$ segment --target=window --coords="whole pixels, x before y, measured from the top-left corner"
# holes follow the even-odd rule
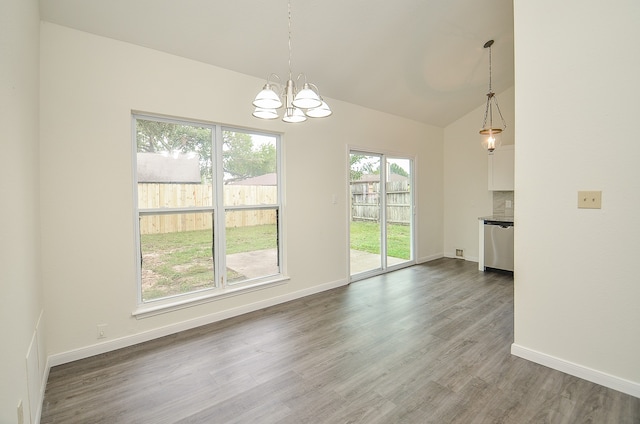
[[[136,171],[139,304],[186,295],[223,292],[227,289],[252,286],[276,279],[281,275],[280,222],[280,196],[278,172],[280,152],[278,135],[254,133],[215,125],[166,119],[142,115],[133,115]]]

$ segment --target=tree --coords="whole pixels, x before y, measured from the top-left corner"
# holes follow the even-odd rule
[[[266,143],[255,145],[253,140],[250,134],[227,131],[223,131],[223,166],[225,174],[225,183],[276,172],[276,148],[274,143]]]
[[[137,152],[156,153],[184,154],[195,153],[198,155],[199,159],[201,177],[203,181],[211,181],[212,175],[211,169],[212,167],[211,151],[212,145],[212,131],[210,128],[147,120],[136,119],[136,132]]]
[[[395,163],[391,163],[390,166],[390,173],[400,175],[405,177],[409,177],[409,175],[407,171],[399,165]]]
[[[212,182],[213,163],[212,159],[213,133],[211,128],[164,122],[136,119],[136,139],[138,152],[157,153],[187,154],[194,153],[198,155],[199,159],[201,177],[203,182]],[[254,144],[251,134],[229,131],[223,131],[223,168],[226,182],[257,176],[276,171],[276,146],[272,143]]]
[[[370,156],[360,154],[356,154],[352,153],[350,156],[350,181],[356,181],[361,179],[363,175],[368,174],[379,174],[379,161],[372,162]]]

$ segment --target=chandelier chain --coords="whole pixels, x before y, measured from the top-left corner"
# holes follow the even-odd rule
[[[491,54],[491,45],[488,46],[489,52],[489,85],[488,89],[487,100],[484,117],[482,127],[486,129],[486,126],[488,115],[491,109],[492,89],[492,77]],[[490,118],[490,127],[492,127],[492,115]]]
[[[493,128],[493,112],[491,102],[494,103],[499,115],[504,129],[506,129],[507,126],[498,104],[497,98],[492,90],[492,49],[491,47],[492,43],[487,46],[485,44],[489,51],[489,84],[487,96],[487,100],[483,123],[483,128],[487,128],[487,118],[489,118],[489,127]]]
[[[497,97],[493,97],[495,105],[501,119],[502,125],[503,125],[503,129],[507,129],[507,125],[505,119],[504,119],[499,106],[498,104]]]
[[[489,91],[491,94],[492,90],[492,49],[490,45],[489,47]]]
[[[292,67],[292,9],[291,0],[288,0],[287,18],[288,24],[288,78],[284,86],[277,84],[271,85],[271,77],[281,81],[277,74],[272,74],[267,78],[267,82],[251,104],[255,107],[252,116],[261,119],[276,119],[278,115],[277,109],[284,106],[285,110],[282,120],[288,123],[304,122],[308,117],[315,118],[323,118],[331,115],[332,111],[320,96],[316,85],[306,81],[306,74],[300,73],[295,81],[293,80]],[[296,83],[304,76],[304,83],[300,92],[296,88]],[[274,88],[281,90],[281,94],[275,93]]]
[[[487,95],[487,102],[486,106],[485,111],[482,128],[486,128],[486,124],[488,115],[488,113],[491,107],[490,105],[491,99],[490,95]],[[491,127],[491,124],[490,125]]]
[[[293,79],[292,78],[292,70],[291,72],[292,67],[291,64],[292,50],[291,33],[292,35],[291,26],[291,1],[288,1],[288,46],[289,54],[288,58],[289,74],[289,80]]]

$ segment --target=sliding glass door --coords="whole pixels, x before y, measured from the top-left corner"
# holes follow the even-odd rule
[[[350,214],[350,269],[351,275],[378,270],[382,270],[382,235],[381,214],[380,177],[379,173],[383,156],[358,152],[350,152],[350,197],[351,201]]]
[[[412,184],[412,161],[407,158],[394,157],[378,153],[358,151],[350,151],[350,223],[349,230],[350,252],[350,272],[352,280],[363,278],[397,268],[409,265],[415,262],[413,251],[413,194],[411,190]]]
[[[386,161],[385,186],[385,205],[386,211],[384,215],[386,248],[386,266],[390,267],[413,260],[413,212],[413,205],[411,187],[411,161],[408,159],[388,157]]]

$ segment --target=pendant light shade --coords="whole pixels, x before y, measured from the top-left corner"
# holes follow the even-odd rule
[[[307,120],[307,117],[318,118],[326,117],[332,114],[332,111],[320,95],[317,86],[306,81],[306,76],[302,73],[298,75],[296,81],[304,76],[302,89],[298,92],[294,81],[292,78],[291,65],[291,1],[288,2],[289,48],[289,76],[283,88],[281,90],[278,84],[274,84],[282,94],[278,95],[271,83],[271,75],[280,80],[276,74],[271,74],[263,88],[258,94],[253,102],[254,109],[253,116],[262,119],[274,119],[278,117],[278,109],[284,106],[285,113],[282,119],[284,122],[291,123],[303,122]]]
[[[489,90],[486,96],[487,96],[486,106],[482,128],[479,132],[481,136],[482,147],[487,150],[490,154],[501,145],[501,135],[504,129],[506,129],[506,124],[500,110],[495,93],[492,90],[492,78],[491,55],[491,47],[495,40],[490,40],[485,43],[483,47],[489,49]],[[495,107],[502,123],[502,128],[494,127],[493,122],[493,110]]]
[[[326,117],[332,114],[332,112],[328,105],[323,101],[320,106],[310,109],[306,111],[306,115],[313,118],[321,118]]]
[[[302,110],[298,108],[293,107],[291,108],[286,108],[285,113],[282,119],[284,122],[291,123],[296,123],[303,122],[307,120],[307,116],[305,114]]]
[[[496,128],[491,128],[487,129],[482,129],[480,132],[482,139],[482,147],[487,150],[491,153],[497,148],[501,146],[501,137],[502,129]]]
[[[255,117],[262,119],[274,119],[278,118],[278,114],[276,110],[277,109],[273,109],[256,107],[252,115]]]
[[[303,89],[298,92],[293,101],[293,105],[296,107],[306,109],[318,107],[322,104],[322,101],[317,93],[313,90],[311,88],[310,84],[305,82],[303,86]]]
[[[254,101],[253,100],[253,105],[258,108],[269,109],[276,109],[282,107],[282,102],[279,97],[277,93],[273,90],[272,86],[267,82],[264,86],[262,90],[258,93]]]

